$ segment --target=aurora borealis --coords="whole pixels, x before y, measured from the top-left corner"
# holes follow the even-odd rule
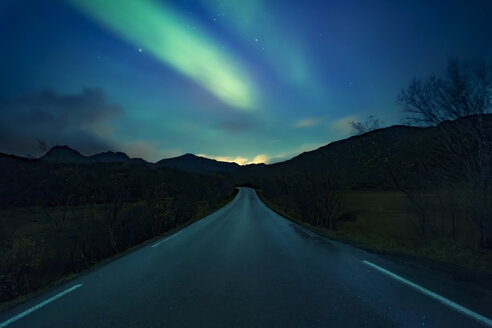
[[[390,124],[399,124],[401,117],[395,95],[412,77],[441,72],[450,57],[491,60],[492,44],[490,40],[492,3],[488,1],[351,1],[181,0],[117,0],[5,0],[0,3],[0,21],[2,49],[0,56],[0,152],[37,156],[36,139],[44,140],[51,144],[67,144],[85,154],[109,150],[120,151],[152,161],[185,153],[193,153],[243,164],[251,162],[275,162],[350,135],[349,120],[362,120],[372,114]]]
[[[149,51],[154,56],[196,82],[216,96],[226,104],[240,108],[253,108],[253,86],[244,70],[240,69],[240,65],[224,52],[204,33],[192,27],[193,22],[175,13],[169,6],[149,0],[134,1],[130,0],[109,1],[101,0],[68,0],[76,5],[100,22],[130,42],[136,47],[142,47]]]

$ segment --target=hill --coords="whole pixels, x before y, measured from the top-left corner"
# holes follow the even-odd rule
[[[189,172],[204,173],[226,173],[231,174],[237,171],[241,167],[235,163],[223,162],[198,156],[191,154],[187,154],[173,158],[163,159],[154,164],[149,163],[142,159],[130,158],[126,153],[109,151],[100,153],[90,156],[85,156],[66,145],[64,146],[56,146],[52,148],[43,156],[39,160],[43,162],[83,165],[101,163],[120,163],[145,164],[160,168],[171,168]]]
[[[40,158],[40,161],[45,162],[51,162],[69,164],[78,164],[82,165],[98,163],[125,163],[143,164],[148,163],[142,159],[136,158],[130,158],[127,154],[120,152],[115,152],[109,151],[96,154],[89,156],[85,156],[66,145],[62,146],[56,146],[50,149],[45,155]]]
[[[426,127],[414,127],[397,125],[372,131],[330,143],[313,151],[305,152],[287,161],[259,167],[243,167],[237,176],[237,183],[252,183],[256,185],[268,184],[275,180],[281,181],[290,180],[304,180],[327,181],[343,189],[358,190],[377,189],[384,190],[396,188],[388,175],[390,169],[397,170],[400,179],[410,188],[423,189],[425,183],[436,187],[444,183],[443,164],[443,156],[438,150],[446,148],[445,141],[442,137],[441,131],[452,133],[456,144],[460,143],[462,148],[469,148],[466,144],[467,138],[463,129],[457,129],[457,125],[465,123],[470,120],[483,119],[490,128],[492,136],[492,115],[485,115],[480,118],[470,117],[454,121],[445,121],[438,126]],[[462,156],[470,156],[464,152]]]
[[[84,156],[75,150],[65,145],[66,146],[56,146],[50,149],[45,155],[40,158],[41,161],[51,162],[68,163],[80,164],[87,163],[90,161],[88,157]]]
[[[233,173],[237,171],[240,167],[237,163],[223,162],[198,156],[191,154],[186,154],[181,156],[162,160],[158,161],[154,166],[161,167],[166,167],[178,169],[185,171],[197,172],[204,173]]]
[[[387,189],[392,187],[387,178],[387,163],[403,163],[407,169],[416,169],[422,159],[431,157],[435,132],[433,128],[419,128],[403,126],[392,126],[342,140],[333,142],[312,151],[302,153],[286,161],[264,166],[244,167],[237,177],[239,183],[249,182],[258,185],[264,184],[272,180],[284,180],[287,176],[289,180],[328,180],[345,189],[359,189],[376,188]]]

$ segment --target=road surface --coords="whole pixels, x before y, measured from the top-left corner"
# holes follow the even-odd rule
[[[427,270],[393,262],[380,256],[319,236],[275,214],[262,203],[252,189],[241,188],[236,198],[224,208],[180,231],[137,250],[28,302],[0,314],[0,327],[242,327],[492,327],[492,298],[490,292],[464,283],[444,279]]]

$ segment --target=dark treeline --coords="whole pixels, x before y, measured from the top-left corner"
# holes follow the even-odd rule
[[[343,206],[343,193],[355,191],[386,191],[397,190],[389,172],[389,167],[399,167],[399,180],[409,191],[428,192],[444,186],[444,181],[436,168],[439,164],[433,153],[433,148],[438,146],[436,139],[438,131],[434,128],[418,128],[403,126],[394,126],[389,128],[380,129],[329,144],[315,151],[304,153],[288,161],[271,165],[265,168],[252,168],[243,170],[237,177],[240,183],[248,183],[258,186],[262,191],[264,197],[298,218],[313,225],[336,230],[338,222],[355,219],[352,210]]]
[[[225,179],[219,175],[191,173],[167,168],[158,168],[148,165],[107,163],[86,165],[73,165],[38,161],[18,158],[10,156],[2,156],[0,163],[0,178],[2,182],[0,186],[0,208],[20,207],[38,205],[42,206],[75,205],[91,203],[105,203],[112,202],[117,198],[125,202],[130,202],[143,199],[151,193],[162,192],[175,195],[190,196],[194,194],[203,194],[206,199],[214,199],[216,190],[212,190],[217,184],[224,183]],[[213,181],[210,192],[194,188],[184,191],[189,184],[206,185]]]
[[[343,206],[343,195],[363,191],[394,191],[406,197],[419,237],[437,240],[448,238],[456,240],[459,234],[473,235],[473,243],[482,249],[492,249],[492,67],[482,62],[465,62],[452,59],[443,75],[412,80],[400,93],[398,100],[407,118],[407,124],[380,129],[380,121],[371,116],[366,123],[351,122],[356,136],[329,144],[314,151],[304,153],[288,161],[261,168],[254,167],[241,171],[239,182],[257,185],[263,190],[265,198],[294,216],[311,224],[336,230],[337,222],[354,219],[351,209]],[[373,204],[372,210],[381,205],[383,201]],[[457,228],[457,219],[461,223],[462,230]]]
[[[407,198],[410,204],[408,211],[414,215],[416,228],[421,237],[437,238],[444,233],[443,229],[454,237],[461,232],[447,226],[454,225],[457,216],[477,231],[477,244],[484,248],[491,248],[492,218],[492,202],[490,190],[490,170],[481,172],[474,168],[474,173],[484,173],[475,181],[470,179],[465,171],[468,166],[475,167],[479,156],[490,156],[490,148],[485,152],[478,153],[473,140],[466,140],[466,147],[460,149],[461,161],[442,151],[446,146],[447,140],[441,135],[442,131],[453,131],[455,138],[468,138],[463,122],[478,120],[487,127],[488,131],[492,131],[492,115],[441,123],[438,127],[419,128],[396,126],[380,129],[333,143],[311,152],[302,154],[292,160],[262,168],[251,168],[238,175],[238,183],[247,183],[260,187],[264,197],[293,216],[313,225],[330,229],[335,231],[339,222],[357,219],[352,210],[344,205],[344,197],[354,192],[391,191],[399,192]],[[435,221],[439,217],[446,215],[446,227],[441,229]],[[441,209],[436,207],[443,203],[447,204],[446,213],[440,213]],[[453,211],[447,211],[452,207]]]
[[[278,206],[294,216],[301,219],[306,222],[316,226],[335,230],[338,222],[345,220],[350,220],[352,217],[349,212],[342,212],[342,198],[339,187],[329,179],[322,179],[316,180],[298,176],[287,180],[283,179],[279,179],[267,183],[263,179],[262,188],[263,196]]]
[[[60,277],[89,268],[104,259],[180,225],[214,208],[231,194],[233,184],[259,186],[265,199],[282,211],[304,222],[336,232],[344,228],[343,237],[366,241],[369,246],[378,244],[379,249],[388,249],[399,243],[405,252],[411,246],[419,254],[427,244],[436,256],[443,254],[459,262],[466,257],[489,256],[492,242],[492,67],[481,63],[451,61],[444,76],[411,81],[398,97],[411,124],[380,128],[381,122],[372,116],[366,122],[351,122],[356,135],[327,145],[284,162],[271,165],[249,165],[241,168],[189,155],[159,164],[203,172],[208,174],[185,172],[146,163],[87,163],[80,165],[23,159],[3,154],[0,158],[0,213],[2,222],[0,234],[0,300],[4,301],[33,290]],[[67,158],[73,158],[73,153],[62,147],[56,150]],[[465,255],[458,259],[456,249],[463,250]],[[215,174],[214,170],[230,175]]]
[[[0,205],[8,217],[3,219],[0,234],[0,301],[6,301],[39,288],[61,277],[89,268],[104,259],[110,257],[142,242],[177,227],[214,209],[231,195],[233,188],[229,178],[222,175],[192,173],[166,168],[158,168],[147,165],[131,164],[106,164],[74,165],[50,163],[7,156],[1,156],[0,161]],[[30,209],[17,215],[18,210]]]

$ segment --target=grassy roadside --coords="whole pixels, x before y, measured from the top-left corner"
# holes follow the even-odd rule
[[[0,303],[0,312],[4,311],[29,300],[44,293],[50,289],[61,285],[86,274],[135,251],[169,235],[173,234],[202,219],[225,206],[234,199],[238,192],[238,189],[234,189],[230,195],[216,206],[206,209],[200,208],[194,216],[189,220],[173,229],[169,230],[162,234],[142,242],[108,258],[102,260],[85,270],[75,273],[71,273],[51,282],[37,290],[33,292],[19,296],[9,301]]]
[[[431,239],[424,239],[414,236],[406,239],[400,238],[396,231],[391,229],[389,220],[376,223],[380,225],[387,225],[380,234],[374,232],[368,233],[368,229],[363,229],[359,227],[369,223],[360,222],[358,227],[354,222],[342,222],[336,232],[326,228],[318,227],[301,220],[294,214],[266,199],[261,190],[256,190],[259,197],[270,209],[289,220],[329,238],[367,250],[372,252],[399,259],[417,266],[423,266],[434,269],[447,275],[464,280],[471,280],[483,282],[492,289],[492,252],[488,250],[466,247],[458,243],[447,240]],[[362,216],[356,219],[370,221],[367,217]]]

